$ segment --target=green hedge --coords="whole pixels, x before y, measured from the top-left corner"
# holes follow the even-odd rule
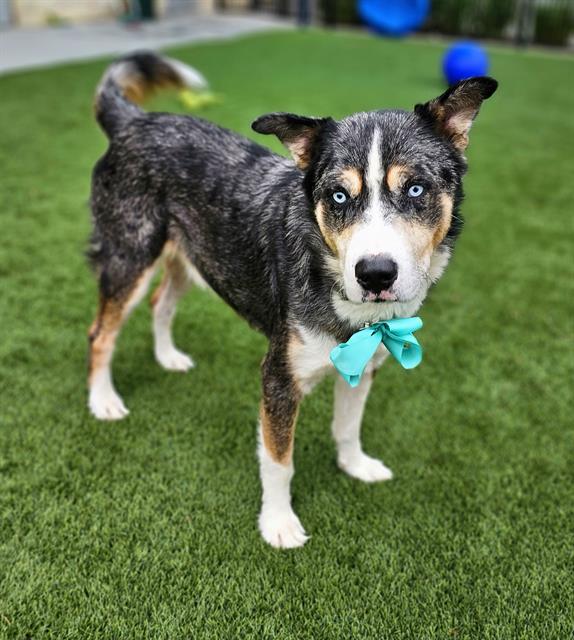
[[[491,38],[500,38],[504,36],[504,32],[514,17],[516,8],[514,1],[506,0],[487,0],[482,3],[476,18],[476,27],[474,35],[478,37]]]
[[[425,28],[429,30],[451,35],[465,35],[477,37],[494,38],[503,37],[504,31],[514,17],[515,11],[515,0],[431,0],[431,14]]]
[[[357,0],[321,0],[320,5],[323,14],[324,22],[329,25],[342,24],[359,25],[361,22],[357,8]]]
[[[541,44],[559,46],[566,46],[568,42],[570,34],[574,28],[574,12],[570,6],[565,4],[556,6],[546,6],[538,7],[536,14],[535,41]]]
[[[447,35],[497,39],[504,38],[509,26],[514,22],[517,12],[517,0],[431,0],[431,12],[423,30],[436,32]],[[565,46],[574,27],[574,12],[570,4],[571,0],[559,0],[554,4],[540,6],[535,9],[536,25],[534,39],[536,43],[551,45]],[[357,10],[357,0],[321,0],[321,7],[324,19],[327,24],[360,24],[360,19]]]
[[[437,31],[444,34],[451,35],[458,35],[463,33],[464,19],[473,3],[472,0],[432,0],[430,16],[424,28],[433,31]]]

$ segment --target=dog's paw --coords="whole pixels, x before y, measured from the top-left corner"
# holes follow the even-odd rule
[[[103,391],[94,390],[90,393],[89,402],[89,408],[94,417],[101,420],[119,420],[128,415],[129,411],[125,406],[120,396],[112,389],[101,390]]]
[[[339,467],[349,475],[365,482],[379,482],[389,480],[393,478],[393,474],[391,470],[385,466],[382,462],[363,453],[348,460],[339,458],[338,463]]]
[[[299,519],[292,509],[282,510],[264,507],[259,517],[259,528],[262,536],[267,543],[276,548],[296,548],[304,545],[308,538]]]
[[[160,351],[159,350],[155,352],[156,359],[161,366],[165,369],[171,371],[186,372],[195,366],[193,360],[186,354],[173,347],[172,348]]]

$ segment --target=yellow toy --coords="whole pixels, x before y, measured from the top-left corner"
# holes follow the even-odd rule
[[[186,89],[179,92],[179,99],[185,107],[191,111],[200,110],[206,107],[214,104],[218,104],[222,102],[222,96],[212,93],[208,91],[196,92],[189,89]]]

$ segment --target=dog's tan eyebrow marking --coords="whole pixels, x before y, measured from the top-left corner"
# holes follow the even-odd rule
[[[402,186],[411,174],[411,170],[407,166],[398,164],[393,164],[388,167],[385,175],[388,189],[392,191],[397,190]]]
[[[399,218],[394,221],[395,228],[407,237],[416,256],[421,257],[431,255],[444,239],[449,229],[452,220],[453,206],[453,200],[452,196],[446,193],[440,193],[440,202],[441,214],[439,219],[430,226],[423,221],[410,221]]]
[[[349,167],[344,169],[340,175],[340,179],[342,186],[344,186],[352,197],[356,197],[362,192],[363,182],[361,171],[357,168],[353,167]]]

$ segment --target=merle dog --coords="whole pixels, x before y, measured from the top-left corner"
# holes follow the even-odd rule
[[[461,227],[460,207],[468,132],[483,100],[493,95],[498,83],[489,77],[472,78],[457,84],[438,97],[409,111],[387,110],[354,114],[339,121],[277,112],[259,117],[252,125],[256,133],[276,135],[291,152],[294,162],[224,128],[195,117],[143,112],[136,104],[152,89],[163,86],[202,86],[202,75],[179,62],[146,52],[127,56],[110,65],[98,88],[95,107],[98,121],[109,138],[109,148],[94,168],[91,203],[94,227],[89,256],[99,278],[100,306],[90,333],[89,407],[96,418],[114,420],[128,413],[112,382],[111,363],[116,338],[130,311],[142,299],[157,267],[163,263],[164,277],[152,298],[156,360],[166,369],[184,371],[193,366],[192,360],[174,346],[170,330],[176,303],[192,282],[205,283],[254,327],[269,337],[269,348],[262,365],[259,456],[263,496],[259,525],[263,538],[275,547],[298,547],[308,539],[291,505],[290,487],[295,424],[300,400],[324,374],[334,371],[328,357],[331,349],[368,323],[416,314],[430,287],[442,275]],[[332,429],[341,469],[366,483],[391,479],[391,470],[362,451],[360,436],[361,417],[374,372],[388,353],[381,347],[356,389],[337,378]]]

